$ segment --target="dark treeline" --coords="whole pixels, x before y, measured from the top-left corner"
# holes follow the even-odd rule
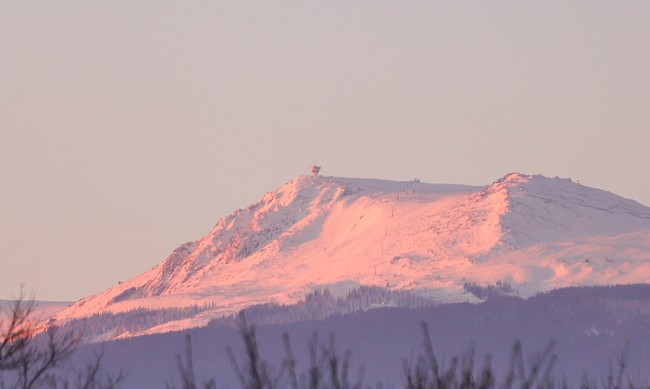
[[[420,308],[435,305],[435,300],[419,296],[413,293],[370,286],[361,286],[350,291],[344,296],[334,297],[328,289],[314,291],[306,295],[304,299],[295,304],[283,305],[270,303],[251,306],[245,309],[247,316],[253,324],[284,324],[298,321],[313,320],[321,320],[334,314],[348,314],[381,307]],[[179,308],[151,309],[141,308],[119,313],[106,312],[72,320],[59,327],[63,330],[83,334],[86,340],[95,341],[106,339],[113,339],[122,335],[136,334],[167,322],[185,319],[214,308],[212,303]],[[237,314],[212,320],[208,326],[234,326]]]
[[[112,339],[124,335],[140,332],[170,321],[179,320],[191,317],[212,307],[203,305],[202,306],[194,305],[188,307],[161,309],[147,309],[141,308],[119,313],[102,313],[76,319],[70,321],[59,327],[62,331],[75,333],[83,336],[85,340],[94,341],[105,339]]]
[[[643,322],[650,321],[650,285],[646,284],[564,288],[538,294],[526,299],[518,297],[512,287],[506,283],[498,282],[493,285],[464,284],[464,290],[483,300],[488,304],[496,304],[501,312],[507,315],[513,309],[518,311],[514,316],[532,317],[539,316],[542,323],[550,316],[562,321],[569,319],[576,320],[573,325],[582,324],[586,325],[602,322],[602,313],[606,310],[613,320],[634,317]],[[272,303],[251,306],[244,310],[249,321],[257,325],[280,324],[311,320],[321,320],[336,314],[345,315],[377,308],[391,307],[413,309],[437,306],[436,299],[419,296],[412,292],[392,290],[374,286],[359,286],[342,296],[334,297],[328,289],[314,291],[306,295],[304,299],[294,304],[284,305]],[[209,303],[180,308],[153,309],[137,309],[120,313],[103,313],[73,320],[62,326],[62,330],[85,334],[85,338],[91,340],[108,339],[141,332],[170,321],[186,319],[213,308]],[[211,320],[208,327],[234,326],[237,314]],[[620,326],[631,324],[625,321]],[[458,304],[442,304],[452,306]]]
[[[294,304],[284,305],[270,303],[251,306],[243,311],[250,322],[257,325],[268,324],[286,324],[300,321],[321,320],[336,314],[342,315],[365,311],[369,309],[391,307],[412,309],[429,307],[436,305],[436,301],[431,298],[422,297],[411,292],[392,290],[374,286],[361,286],[353,289],[343,296],[334,297],[328,289],[314,291],[306,295],[305,299]],[[232,315],[228,317],[216,319],[210,322],[210,326],[217,326],[234,323],[239,315]]]
[[[466,282],[463,286],[464,291],[472,294],[478,298],[483,300],[490,299],[498,298],[502,297],[507,296],[517,295],[516,292],[509,283],[501,281],[497,281],[494,285],[480,285],[476,283],[472,282]]]

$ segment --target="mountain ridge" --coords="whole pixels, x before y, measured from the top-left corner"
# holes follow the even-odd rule
[[[463,293],[463,283],[492,284],[505,281],[524,295],[563,286],[617,282],[637,282],[650,272],[646,264],[650,257],[650,208],[602,190],[586,187],[567,179],[511,173],[485,187],[387,180],[300,176],[266,194],[256,203],[220,219],[209,233],[198,240],[181,245],[160,264],[140,275],[98,294],[79,301],[55,317],[60,321],[101,312],[123,312],[137,308],[159,309],[204,304],[212,309],[178,326],[201,326],[212,318],[231,313],[254,304],[295,302],[311,291],[327,287],[334,293],[343,293],[358,285],[372,285],[411,291],[446,302],[476,300]]]

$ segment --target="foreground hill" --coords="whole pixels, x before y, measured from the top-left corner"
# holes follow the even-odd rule
[[[299,177],[263,197],[259,202],[219,220],[213,230],[201,239],[181,245],[161,264],[142,274],[101,293],[79,301],[55,317],[60,322],[100,314],[119,314],[137,309],[164,310],[183,308],[187,314],[153,322],[150,328],[130,335],[161,332],[204,325],[216,317],[231,314],[254,303],[294,303],[312,291],[327,288],[337,295],[363,284],[410,291],[439,302],[480,301],[474,295],[465,292],[464,285],[506,284],[512,286],[514,294],[525,296],[563,286],[631,283],[648,281],[650,273],[650,208],[601,190],[586,187],[567,179],[550,178],[512,173],[485,187],[425,184],[417,181],[405,182],[327,177]]]
[[[624,381],[626,387],[628,377],[638,387],[647,387],[650,361],[650,285],[630,285],[611,287],[573,287],[542,294],[526,299],[511,297],[494,298],[479,304],[455,303],[417,309],[383,308],[342,316],[336,314],[320,321],[305,321],[279,325],[259,325],[257,338],[263,358],[267,360],[274,375],[280,370],[285,353],[282,334],[289,333],[299,373],[305,373],[311,364],[307,346],[315,331],[319,335],[318,342],[328,345],[330,334],[335,334],[336,349],[340,355],[350,349],[351,353],[350,379],[355,381],[359,366],[365,366],[364,386],[394,388],[404,387],[403,360],[415,361],[418,355],[423,355],[421,321],[428,323],[434,350],[444,368],[449,368],[453,356],[465,352],[472,343],[476,346],[475,371],[482,369],[485,353],[491,353],[497,383],[502,383],[510,364],[511,349],[516,339],[522,340],[526,371],[530,371],[533,362],[553,339],[556,343],[553,352],[558,357],[550,374],[553,379],[565,379],[571,387],[581,387],[581,380],[585,374],[593,381],[592,388],[605,387],[611,363],[615,380],[618,373],[619,356],[624,353],[626,366]],[[86,345],[77,356],[79,362],[92,357],[100,350],[105,354],[104,367],[107,372],[128,371],[125,388],[164,388],[168,382],[180,382],[176,356],[185,357],[184,333],[168,333],[112,341],[99,345]],[[220,325],[186,331],[192,336],[194,370],[199,384],[213,377],[219,388],[238,387],[237,377],[226,350],[227,345],[232,347],[237,361],[244,361],[244,352],[239,334],[233,326]],[[286,376],[278,387],[291,387]]]

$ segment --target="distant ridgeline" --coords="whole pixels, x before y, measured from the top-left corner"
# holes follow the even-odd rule
[[[304,300],[292,305],[268,304],[255,305],[243,310],[249,322],[257,325],[282,324],[312,320],[321,320],[333,315],[347,315],[378,308],[427,309],[445,311],[450,309],[477,313],[483,311],[483,304],[490,305],[486,312],[489,316],[515,313],[538,317],[545,322],[555,317],[585,319],[584,327],[595,328],[601,323],[610,331],[621,330],[632,323],[650,323],[650,284],[643,284],[563,288],[535,295],[526,299],[514,295],[509,285],[504,283],[482,286],[468,282],[464,287],[467,292],[485,301],[480,304],[460,303],[439,305],[434,300],[403,291],[397,291],[379,287],[360,286],[340,297],[334,297],[327,288],[307,294]],[[211,305],[197,306],[163,309],[138,309],[122,313],[103,313],[73,320],[63,325],[61,329],[82,332],[88,342],[146,334],[147,330],[171,321],[190,318],[201,312],[215,308]],[[210,320],[208,327],[235,326],[236,314]],[[612,317],[620,318],[620,322],[612,324],[607,320]]]

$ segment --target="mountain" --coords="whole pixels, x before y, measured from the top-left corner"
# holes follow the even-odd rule
[[[122,314],[138,309],[159,310],[184,308],[188,314],[153,324],[146,330],[132,335],[161,332],[204,325],[216,317],[231,314],[250,305],[268,303],[292,304],[313,291],[327,288],[337,296],[363,284],[411,292],[442,302],[480,301],[475,295],[467,292],[466,285],[509,285],[517,295],[526,296],[564,286],[646,282],[650,274],[650,208],[602,190],[586,187],[570,180],[512,173],[485,187],[428,184],[417,181],[400,182],[366,179],[301,176],[264,195],[259,202],[221,219],[207,235],[196,241],[183,244],[160,264],[142,274],[96,295],[80,300],[56,316],[55,321],[59,323],[100,314]]]

